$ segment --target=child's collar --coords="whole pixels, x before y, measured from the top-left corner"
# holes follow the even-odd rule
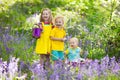
[[[78,47],[78,46],[74,48],[72,47],[69,48],[73,49],[77,49]]]
[[[56,27],[56,28],[63,29],[65,28],[63,27],[61,27],[61,28],[57,26]]]
[[[44,22],[44,24],[50,24],[50,22]]]

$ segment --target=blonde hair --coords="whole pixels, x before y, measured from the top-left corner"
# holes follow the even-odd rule
[[[55,18],[53,24],[55,25],[57,19],[62,19],[63,25],[63,29],[64,27],[64,17],[62,16],[58,16],[56,17]]]
[[[40,20],[41,22],[45,22],[44,21],[42,17],[42,15],[44,11],[48,11],[50,15],[49,20],[48,20],[51,24],[52,22],[52,13],[50,9],[48,8],[44,8],[41,13]]]
[[[55,19],[55,23],[57,19],[62,19],[64,25],[64,17],[60,16],[57,16]]]
[[[74,37],[73,37],[71,38],[70,38],[69,42],[72,41],[76,42],[78,46],[78,38]]]

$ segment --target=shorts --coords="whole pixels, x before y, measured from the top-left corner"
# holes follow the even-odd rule
[[[64,55],[63,51],[52,50],[52,53],[50,54],[52,54],[51,58],[53,61],[58,60],[64,60]]]

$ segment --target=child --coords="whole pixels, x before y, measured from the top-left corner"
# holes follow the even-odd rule
[[[49,54],[51,50],[50,47],[51,47],[50,40],[51,42],[50,38],[50,34],[52,29],[52,14],[50,9],[46,8],[42,10],[40,19],[41,23],[39,24],[38,24],[41,29],[42,27],[42,32],[40,38],[37,39],[35,51],[37,54],[40,54],[40,63],[41,65],[45,65],[45,62],[48,62],[48,65],[50,60],[49,59],[50,54],[49,56]]]
[[[66,33],[63,26],[64,26],[64,21],[63,17],[56,17],[55,20],[55,27],[51,32],[51,36],[50,37],[52,41],[52,47],[51,58],[54,62],[55,60],[55,65],[56,63],[56,61],[60,60],[64,60],[64,51],[63,53],[64,49],[64,42],[66,38],[65,39]]]
[[[84,59],[80,57],[80,54],[82,51],[80,47],[78,47],[78,39],[74,37],[70,39],[69,42],[70,47],[65,51],[65,54],[67,54],[68,61],[71,62],[78,62],[80,59],[80,61],[84,61]]]

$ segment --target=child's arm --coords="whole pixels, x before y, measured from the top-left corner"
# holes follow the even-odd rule
[[[52,39],[50,40],[61,41],[65,41],[67,39],[65,38],[61,38],[51,37],[53,36],[49,37]]]

